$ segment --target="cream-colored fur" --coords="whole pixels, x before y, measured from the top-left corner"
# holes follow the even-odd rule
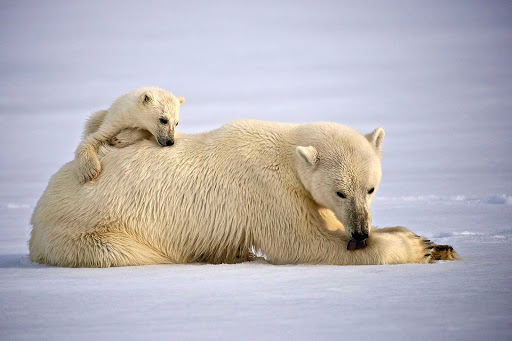
[[[120,148],[122,148],[145,139],[153,139],[157,143],[156,139],[149,131],[135,128],[126,128],[113,137],[108,140],[106,144]],[[97,131],[103,122],[105,115],[109,112],[106,110],[101,110],[91,115],[86,122],[84,128],[83,137],[84,139],[91,134]],[[176,138],[177,132],[176,130],[174,133]]]
[[[85,123],[84,130],[82,137],[82,139],[86,139],[85,138],[98,130],[103,122],[108,112],[107,110],[101,110],[92,114]]]
[[[34,211],[31,222],[33,226],[30,242],[30,257],[34,262],[73,267],[99,267],[189,262],[233,263],[250,259],[252,249],[261,251],[272,264],[375,264],[426,263],[430,261],[433,245],[405,228],[372,229],[367,248],[347,251],[348,235],[341,228],[345,227],[349,234],[370,225],[369,208],[374,194],[368,195],[369,186],[378,187],[380,180],[380,149],[384,132],[378,129],[366,137],[353,129],[333,123],[321,123],[298,125],[253,121],[235,121],[213,131],[192,135],[182,134],[173,148],[161,148],[151,141],[144,140],[122,149],[101,145],[100,152],[104,169],[95,182],[80,184],[74,173],[75,161],[66,164],[54,175]],[[346,194],[345,200],[337,195],[338,190]]]
[[[169,146],[174,144],[174,135],[175,127],[179,121],[179,108],[186,100],[182,97],[178,98],[163,89],[152,87],[143,87],[135,90],[117,99],[108,110],[99,111],[93,114],[86,123],[83,136],[83,140],[76,151],[76,171],[81,182],[86,182],[97,177],[101,171],[101,164],[97,155],[97,151],[101,144],[110,143],[120,147],[124,147],[143,138],[147,138],[148,134],[152,134],[160,145]],[[119,138],[113,139],[118,134]]]

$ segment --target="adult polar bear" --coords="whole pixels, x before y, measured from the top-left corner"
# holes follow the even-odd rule
[[[82,185],[75,176],[73,161],[63,166],[53,177],[35,209],[32,219],[33,229],[29,245],[31,261],[61,266],[80,267],[100,267],[191,262],[232,263],[250,259],[252,249],[261,250],[270,263],[366,264],[426,263],[443,251],[403,227],[373,230],[364,249],[346,250],[351,238],[363,240],[370,231],[371,222],[370,205],[381,178],[380,150],[385,132],[380,128],[365,136],[350,128],[332,123],[319,123],[299,125],[253,121],[235,121],[216,130],[194,135],[180,135],[173,148],[161,148],[148,139],[122,149],[104,148],[103,153],[104,172],[94,181]],[[340,221],[345,225],[346,232],[331,229]],[[447,258],[456,255],[453,249],[446,249]]]

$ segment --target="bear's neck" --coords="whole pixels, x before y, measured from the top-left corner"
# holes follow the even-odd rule
[[[280,143],[276,144],[276,148],[280,151],[278,152],[279,158],[275,161],[287,166],[282,168],[282,175],[281,179],[285,182],[287,189],[291,189],[302,197],[309,201],[314,205],[317,206],[308,190],[304,186],[300,178],[298,170],[298,162],[300,161],[297,156],[296,150],[297,146],[301,145],[300,141],[302,137],[297,136],[301,125],[291,125],[288,132],[282,135]]]

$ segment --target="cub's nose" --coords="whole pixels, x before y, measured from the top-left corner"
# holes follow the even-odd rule
[[[174,145],[174,141],[171,140],[167,140],[166,145],[166,146],[170,146]]]
[[[364,240],[368,238],[368,233],[353,233],[352,236],[353,239],[359,241],[360,241]]]

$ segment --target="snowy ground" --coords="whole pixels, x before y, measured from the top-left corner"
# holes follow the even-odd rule
[[[512,38],[512,6],[507,2],[353,2],[95,2],[1,2],[0,12],[0,192],[0,339],[140,339],[144,337],[167,339],[241,339],[258,340],[309,339],[509,339],[512,334],[512,136]],[[330,121],[344,123],[366,132],[380,125],[386,129],[382,185],[373,204],[374,224],[381,226],[404,225],[436,242],[454,245],[464,260],[426,265],[370,266],[274,266],[260,262],[233,265],[174,265],[103,269],[67,269],[32,264],[28,259],[29,218],[50,176],[73,157],[84,119],[90,112],[107,107],[114,98],[135,87],[156,84],[188,98],[179,124],[183,131],[194,132],[216,127],[231,119],[248,118],[293,122]]]

